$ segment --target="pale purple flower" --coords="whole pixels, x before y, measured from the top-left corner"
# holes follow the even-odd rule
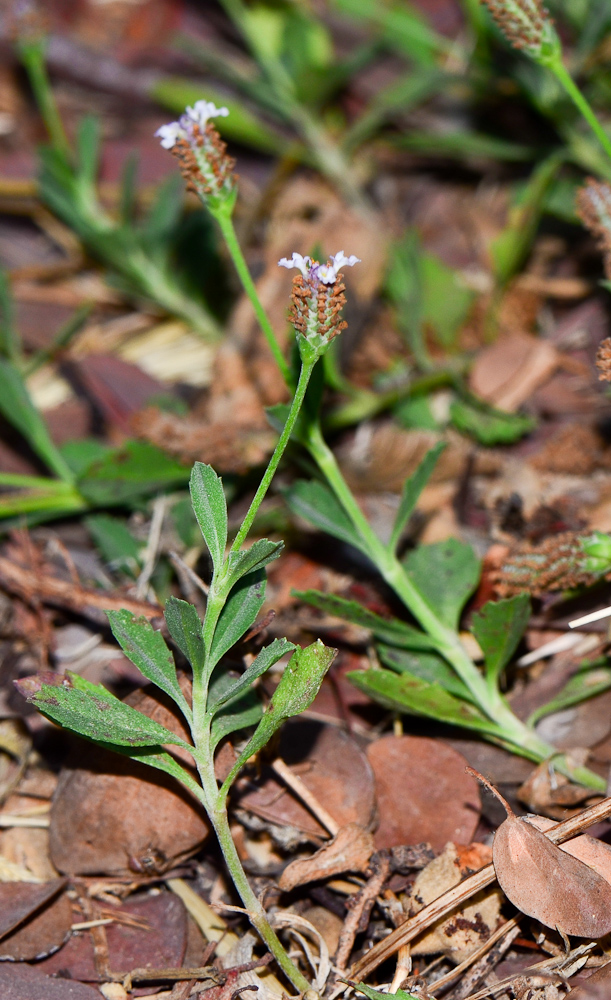
[[[220,116],[226,118],[229,114],[229,110],[225,107],[217,108],[214,103],[204,100],[198,100],[193,107],[186,107],[185,115],[203,129],[209,119]]]
[[[282,266],[288,268],[296,268],[301,271],[304,278],[308,277],[313,262],[309,256],[304,256],[294,251],[290,260],[285,257],[278,262],[278,266]]]
[[[162,147],[169,150],[173,148],[179,138],[186,138],[186,133],[177,120],[168,124],[163,125],[154,133],[156,137],[160,137]]]
[[[331,255],[327,264],[320,264],[309,257],[294,252],[290,260],[285,257],[278,262],[280,267],[297,268],[305,278],[321,282],[326,285],[332,285],[336,282],[338,273],[342,266],[352,266],[361,260],[354,255],[347,257],[342,249],[336,255]]]

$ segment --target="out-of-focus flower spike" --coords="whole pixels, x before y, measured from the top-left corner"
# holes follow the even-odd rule
[[[559,51],[559,42],[554,27],[553,21],[541,0],[483,0],[501,30],[513,46],[524,51],[537,61],[546,61]]]
[[[589,178],[584,186],[577,191],[576,204],[577,214],[596,239],[599,247],[603,252],[605,271],[607,279],[611,280],[611,185]]]
[[[160,138],[163,148],[171,150],[178,160],[189,190],[194,191],[207,206],[213,210],[229,200],[235,192],[234,160],[227,155],[226,148],[211,120],[216,117],[225,117],[230,113],[226,107],[217,108],[213,102],[198,100],[192,107],[188,107],[178,121],[163,125],[154,134]]]

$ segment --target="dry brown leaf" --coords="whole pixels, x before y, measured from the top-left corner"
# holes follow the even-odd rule
[[[489,889],[476,894],[467,905],[441,921],[412,945],[412,955],[444,954],[457,964],[469,957],[487,939],[498,923],[502,898],[498,889]],[[459,854],[454,844],[449,843],[441,854],[427,865],[418,875],[413,885],[411,899],[411,914],[418,913],[423,907],[460,882],[462,877]]]
[[[541,832],[525,819],[517,817],[506,802],[492,789],[501,800],[507,812],[507,818],[496,831],[493,846],[493,862],[498,882],[508,899],[522,912],[536,919],[546,927],[556,928],[564,934],[597,939],[611,931],[611,884],[589,866],[554,844]]]
[[[347,872],[363,872],[367,870],[370,858],[375,848],[373,835],[354,822],[341,828],[333,839],[309,858],[293,860],[284,870],[279,880],[279,887],[284,891],[289,891],[300,885]]]
[[[595,870],[604,879],[611,884],[611,846],[596,838],[583,834],[561,845],[561,849]],[[544,833],[554,826],[554,821],[542,816],[526,816],[527,821]]]
[[[572,1000],[608,1000],[611,993],[611,961],[593,972],[585,981],[583,980],[569,991],[568,997]]]
[[[558,352],[552,344],[528,334],[516,332],[499,336],[496,342],[479,353],[470,375],[470,388],[475,394],[500,409],[514,412],[529,398],[536,389],[547,381],[558,366],[559,358]]]
[[[375,774],[380,822],[375,835],[376,849],[428,841],[436,851],[442,850],[447,842],[470,843],[479,820],[481,804],[476,780],[465,771],[466,761],[457,751],[440,740],[423,737],[386,735],[370,744],[367,749],[368,758]]]

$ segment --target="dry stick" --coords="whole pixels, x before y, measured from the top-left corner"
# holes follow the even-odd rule
[[[361,927],[368,920],[372,907],[388,876],[390,868],[390,860],[387,855],[380,853],[372,859],[372,865],[373,873],[357,895],[350,900],[350,906],[340,936],[334,963],[340,970],[344,969],[351,953],[356,935]]]
[[[495,931],[485,943],[469,958],[431,985],[431,991],[437,991],[467,970],[471,964],[471,969],[458,986],[452,995],[452,1000],[465,1000],[473,988],[491,971],[511,945],[519,933],[519,921],[522,915],[508,921]]]
[[[280,757],[272,762],[271,767],[302,801],[319,821],[329,832],[332,838],[339,832],[340,826],[320,803],[303,782],[286,764]]]
[[[558,966],[557,976],[561,979],[565,978],[560,970],[571,960],[582,956],[592,949],[596,942],[579,945],[568,955],[559,957],[555,956],[533,965],[523,970],[519,973],[508,977],[495,984],[480,990],[468,996],[465,1000],[483,1000],[505,991],[507,986],[511,985],[519,978],[529,979],[541,974],[548,970],[553,974],[555,965]],[[543,982],[532,982],[533,986],[546,984]],[[573,974],[570,970],[569,976]]]
[[[351,969],[347,978],[359,981],[364,979],[402,946],[411,941],[439,919],[450,912],[473,895],[493,883],[496,877],[493,864],[489,864],[456,886],[444,893],[374,946]],[[601,802],[562,822],[544,833],[555,844],[563,843],[582,833],[587,828],[611,815],[611,798],[605,798]]]

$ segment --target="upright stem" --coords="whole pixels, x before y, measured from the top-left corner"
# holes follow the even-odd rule
[[[260,505],[266,494],[289,440],[305,396],[306,391],[316,360],[303,362],[298,382],[288,416],[272,457],[244,520],[234,540],[231,551],[237,552],[243,543],[253,522]]]
[[[230,207],[223,205],[212,213],[216,219],[220,228],[244,289],[252,305],[262,330],[279,369],[285,382],[290,386],[291,382],[291,373],[275,334],[260,300],[238,240],[234,226]]]
[[[248,913],[249,920],[267,946],[279,966],[296,989],[302,994],[311,990],[311,985],[291,960],[270,924],[264,909],[251,887],[243,868],[232,837],[226,811],[221,809],[208,814],[212,822],[228,868],[235,886]]]
[[[550,68],[595,134],[610,160],[611,160],[611,140],[601,125],[591,106],[574,81],[563,62],[561,56],[560,56],[549,64]]]

